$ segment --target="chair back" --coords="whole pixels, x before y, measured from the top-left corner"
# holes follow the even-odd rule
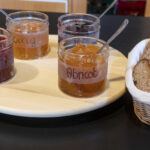
[[[3,9],[7,9],[22,10],[26,10],[41,11],[52,12],[73,13],[86,13],[87,4],[87,0],[0,0],[0,8]]]
[[[150,17],[150,0],[146,0],[146,4],[145,13],[145,17]]]

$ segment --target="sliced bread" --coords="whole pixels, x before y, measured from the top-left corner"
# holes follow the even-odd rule
[[[150,41],[149,41],[146,46],[143,53],[140,58],[139,62],[137,63],[133,69],[133,74],[134,82],[137,88],[144,91],[150,92]]]

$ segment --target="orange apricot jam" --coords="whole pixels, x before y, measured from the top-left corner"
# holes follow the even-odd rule
[[[59,57],[58,64],[59,84],[59,88],[64,92],[70,95],[78,97],[89,97],[94,96],[104,91],[105,87],[106,87],[107,73],[107,60],[106,60],[104,55],[98,54],[97,53],[100,48],[99,46],[95,45],[85,44],[87,45],[80,44],[78,44],[70,50],[64,52],[62,56],[60,54]]]
[[[12,25],[8,27],[8,31],[9,30],[12,32],[14,44],[14,54],[15,58],[22,59],[33,59],[44,56],[49,52],[48,35],[49,34],[48,25],[38,21],[28,20],[21,20],[19,21],[15,21],[18,23],[14,24],[10,24]]]

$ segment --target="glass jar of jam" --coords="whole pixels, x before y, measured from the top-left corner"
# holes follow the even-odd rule
[[[98,39],[90,37],[83,37],[79,36],[81,37],[74,37],[62,40],[60,43],[59,47],[58,56],[58,78],[59,88],[64,92],[70,95],[78,97],[90,97],[99,94],[105,90],[107,78],[108,58],[109,54],[109,49],[108,47],[103,50],[99,53],[97,53],[99,49],[103,46],[104,42]]]
[[[13,47],[13,42],[12,37],[10,32],[2,28],[0,28],[0,82],[1,82],[5,81],[9,79],[13,76],[14,76],[15,72],[14,71],[14,62]]]
[[[49,39],[48,41],[49,29],[48,16],[45,14],[39,12],[25,11],[19,11],[21,12],[17,12],[9,14],[10,17],[13,18],[14,21],[13,22],[9,19],[7,17],[6,21],[6,25],[8,30],[12,33],[13,39],[14,45],[13,43],[14,49],[14,54],[15,58],[22,59],[35,59],[46,55],[49,51]]]
[[[100,30],[100,22],[99,18],[93,15],[79,13],[75,13],[73,14],[67,14],[63,15],[58,18],[58,38],[59,42],[64,39],[69,38],[75,36],[87,36],[92,37],[99,38]]]

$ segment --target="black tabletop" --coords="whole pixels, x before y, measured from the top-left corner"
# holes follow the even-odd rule
[[[36,119],[32,118],[23,118],[0,114],[0,150],[60,150],[58,149],[65,150],[124,150],[150,150],[150,144],[149,140],[150,136],[150,127],[141,123],[134,114],[132,104],[132,99],[129,93],[127,91],[122,97],[112,104],[101,109],[90,112],[84,114],[67,117],[57,118],[50,118],[44,119],[40,118]],[[101,23],[101,37],[103,40],[107,40],[117,28],[125,17],[129,19],[130,23],[126,29],[122,34],[111,43],[111,47],[112,46],[122,52],[126,56],[133,47],[140,41],[146,38],[150,37],[150,18],[138,17],[110,16],[107,15],[102,18]],[[50,21],[50,34],[57,34],[57,19],[61,14],[52,13],[48,13]],[[5,18],[0,14],[0,26],[5,28]]]

